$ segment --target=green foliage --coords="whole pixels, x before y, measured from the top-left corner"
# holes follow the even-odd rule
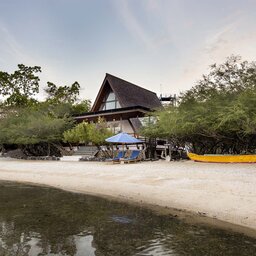
[[[65,142],[76,143],[83,143],[85,144],[89,142],[89,123],[85,122],[83,122],[76,125],[76,126],[69,130],[66,130],[63,135],[64,139]]]
[[[91,101],[89,100],[84,100],[82,101],[81,101],[72,105],[72,115],[79,115],[90,111],[91,105]]]
[[[0,134],[0,144],[13,144],[22,145],[35,144],[45,142],[49,143],[53,142],[57,142],[62,140],[63,132],[71,127],[73,123],[68,117],[59,117],[56,115],[49,115],[48,111],[45,108],[45,106],[40,106],[38,105],[34,107],[27,107],[14,112],[11,112],[3,118],[1,119],[0,126],[1,133]]]
[[[14,73],[10,74],[0,71],[0,95],[4,96],[5,100],[2,104],[6,106],[24,106],[31,105],[37,101],[33,98],[39,91],[39,82],[40,80],[36,73],[41,72],[41,68],[39,66],[29,67],[22,64],[18,64],[18,70],[14,71]]]
[[[47,94],[47,98],[46,102],[52,105],[65,104],[70,106],[70,114],[73,115],[78,115],[89,111],[90,109],[91,104],[90,100],[86,100],[80,101],[78,99],[80,92],[80,86],[78,82],[74,82],[71,86],[61,86],[57,87],[54,83],[48,82],[45,91]]]
[[[69,104],[71,103],[65,103],[53,104],[52,102],[44,101],[46,102],[41,102],[38,104],[37,105],[40,109],[48,113],[49,116],[60,118],[64,117],[69,118],[67,117],[71,118],[74,113],[73,107],[74,105]],[[36,108],[36,106],[33,107]]]
[[[108,128],[107,124],[105,120],[101,118],[99,118],[97,122],[98,123],[90,123],[89,126],[88,134],[89,136],[89,141],[98,146],[101,145],[106,144],[105,139],[113,135],[113,134]]]
[[[74,124],[72,116],[77,115],[89,111],[90,107],[90,100],[78,101],[80,86],[77,81],[70,86],[62,86],[58,87],[49,81],[46,91],[47,95],[47,99],[41,103],[34,98],[39,92],[39,78],[36,74],[42,70],[39,66],[32,67],[28,67],[22,64],[18,64],[18,69],[11,74],[0,71],[0,105],[1,109],[0,118],[0,145],[7,144],[15,144],[22,148],[29,148],[35,148],[35,144],[46,144],[50,149],[50,143],[59,142],[63,140],[63,132],[72,128]],[[34,145],[30,147],[27,145]]]
[[[45,91],[47,94],[47,101],[54,103],[67,103],[74,104],[78,99],[79,94],[80,86],[78,82],[74,82],[71,86],[61,86],[57,87],[54,83],[50,82],[47,82],[47,87],[45,90]]]
[[[255,152],[256,146],[256,63],[241,62],[241,58],[232,56],[227,61],[219,66],[215,64],[211,66],[210,73],[206,75],[191,89],[187,91],[180,96],[178,107],[170,107],[157,114],[159,120],[154,124],[148,125],[142,132],[146,135],[157,137],[167,138],[174,141],[178,144],[190,143],[193,147],[195,152],[200,153],[236,153]]]
[[[64,132],[63,137],[64,135],[64,140],[65,142],[76,143],[82,143],[86,144],[90,142],[91,142],[95,145],[99,146],[100,145],[106,144],[105,139],[113,135],[111,131],[108,129],[107,124],[103,119],[99,118],[98,122],[96,123],[91,123],[83,122],[77,125],[73,128]]]

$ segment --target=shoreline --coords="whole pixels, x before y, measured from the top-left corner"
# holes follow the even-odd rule
[[[176,216],[186,222],[199,223],[233,231],[256,237],[256,187],[256,169],[254,164],[205,164],[188,161],[174,162],[167,162],[163,161],[124,165],[114,165],[106,163],[61,161],[57,162],[14,160],[0,160],[0,180],[25,183],[42,186],[48,186],[72,192],[92,195],[149,208],[160,214],[170,214]]]
[[[221,220],[214,217],[210,217],[203,214],[190,211],[184,209],[180,209],[154,204],[147,203],[142,201],[140,202],[134,201],[133,199],[122,197],[109,196],[101,194],[86,192],[88,193],[78,191],[62,189],[68,192],[81,194],[85,195],[89,195],[106,199],[107,200],[125,203],[131,205],[145,208],[151,210],[156,214],[163,215],[168,215],[171,217],[177,218],[181,220],[186,223],[193,224],[197,224],[210,227],[243,234],[251,237],[256,238],[256,230],[249,227],[240,225],[233,223]],[[32,185],[41,186],[45,187],[45,185],[30,183]]]

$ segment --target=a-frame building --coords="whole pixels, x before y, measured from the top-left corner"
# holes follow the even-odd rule
[[[162,105],[160,101],[155,93],[124,80],[109,74],[106,74],[105,78],[99,91],[95,101],[90,112],[84,114],[74,118],[79,122],[84,121],[92,122],[96,121],[99,117],[103,117],[107,121],[110,128],[116,133],[121,131],[126,132],[130,134],[136,134],[141,126],[140,117],[144,117],[148,113],[162,107]]]

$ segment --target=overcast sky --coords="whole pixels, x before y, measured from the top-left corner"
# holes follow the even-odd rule
[[[231,54],[240,55],[247,60],[256,60],[256,0],[0,0],[0,71],[13,72],[19,63],[32,66],[37,65],[42,66],[41,87],[45,87],[48,80],[58,85],[69,85],[75,81],[79,82],[82,88],[81,97],[94,99],[107,72],[158,93],[178,93],[192,87],[202,74],[206,73],[210,64],[223,62]]]

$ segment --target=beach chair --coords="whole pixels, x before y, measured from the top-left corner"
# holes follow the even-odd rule
[[[140,155],[141,151],[139,150],[134,150],[130,153],[132,154],[128,157],[123,159],[124,163],[128,163],[140,161],[141,160]]]
[[[125,151],[119,151],[117,155],[115,157],[107,159],[105,160],[111,162],[116,163],[120,162],[120,160],[122,157],[123,159],[126,153]]]

